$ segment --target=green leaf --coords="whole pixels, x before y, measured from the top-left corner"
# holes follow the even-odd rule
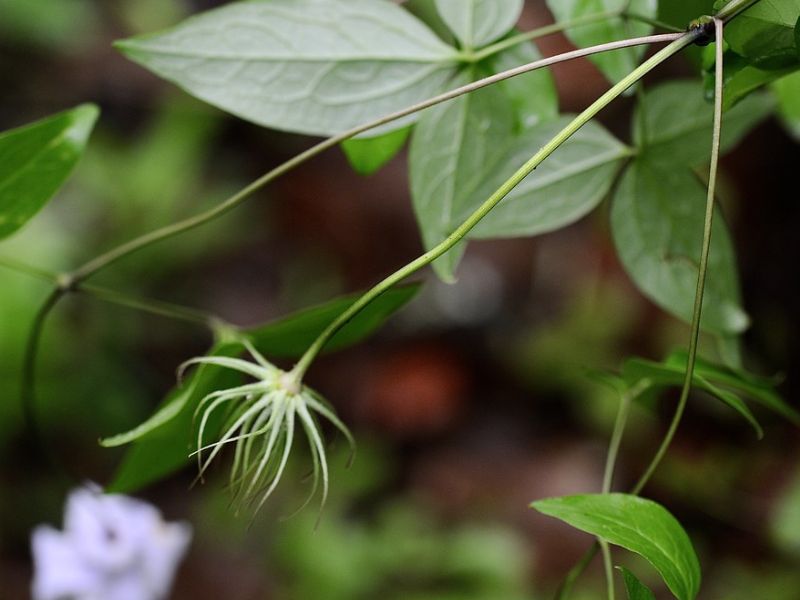
[[[181,384],[168,394],[160,409],[146,422],[126,433],[102,440],[101,444],[106,447],[113,447],[135,442],[125,455],[112,480],[106,487],[106,491],[113,493],[125,493],[134,491],[163,478],[185,466],[194,445],[194,408],[203,397],[216,390],[236,385],[240,379],[234,372],[210,365],[200,365],[196,370],[188,375]],[[240,343],[219,343],[208,351],[207,356],[235,356],[243,349]]]
[[[648,35],[653,30],[650,25],[636,21],[625,21],[620,18],[609,18],[597,23],[570,28],[565,32],[571,42],[579,47],[586,47],[623,39]],[[547,5],[558,23],[611,12],[620,11],[625,7],[627,0],[547,0]],[[627,76],[637,65],[644,52],[644,48],[632,48],[596,55],[589,58],[611,83],[615,83]],[[651,18],[656,18],[657,0],[631,0],[627,10],[632,13]]]
[[[713,104],[705,100],[701,84],[693,80],[665,82],[647,91],[638,107],[633,119],[634,137],[636,146],[646,151],[649,160],[667,164],[674,169],[680,165],[695,166],[709,161],[713,123]],[[726,152],[735,147],[748,132],[768,116],[773,107],[773,100],[767,95],[751,95],[724,114],[721,152]]]
[[[412,194],[426,249],[430,249],[446,237],[489,197],[525,162],[569,122],[569,116],[543,123],[512,136],[506,97],[491,92],[429,114],[419,123],[411,148],[411,172]],[[577,221],[593,209],[609,191],[620,164],[630,151],[592,121],[575,134],[518,186],[470,232],[468,237],[474,239],[502,238],[535,235],[555,230]],[[437,265],[440,276],[449,281],[463,250],[463,245],[443,258],[447,261]]]
[[[193,413],[198,402],[210,392],[236,385],[240,379],[234,372],[214,365],[201,365],[189,374],[180,385],[169,394],[158,411],[144,423],[128,432],[104,440],[100,443],[108,448],[135,442],[127,453],[108,488],[111,492],[130,492],[165,477],[187,464],[194,439]],[[356,295],[334,300],[324,305],[301,311],[283,319],[247,331],[258,350],[267,356],[291,358],[300,356],[321,331],[356,300]],[[364,339],[411,299],[417,292],[420,286],[410,285],[390,290],[380,297],[354,319],[333,338],[327,350],[338,349]],[[236,356],[243,348],[239,342],[226,341],[217,344],[208,352],[208,356]]]
[[[0,133],[0,239],[7,237],[18,230],[32,218],[60,188],[75,167],[84,150],[90,134],[99,114],[98,107],[86,104],[31,124]]]
[[[731,52],[725,54],[724,71],[724,85],[723,108],[726,111],[751,94],[767,85],[788,75],[800,68],[800,62],[796,62],[793,66],[781,69],[763,70],[751,65],[749,61]],[[715,79],[713,63],[708,71],[703,75],[707,98],[713,99]]]
[[[637,577],[629,570],[621,566],[616,568],[622,573],[625,584],[628,597],[628,600],[655,600],[655,597],[653,593],[649,588],[639,581]]]
[[[738,16],[725,27],[724,34],[725,40],[733,51],[746,58],[756,67],[762,69],[781,69],[798,62],[798,56],[795,37],[795,27],[800,17],[800,4],[795,0],[762,0]]]
[[[606,494],[602,495],[582,495],[542,500],[532,503],[532,507],[542,513],[559,519],[580,530],[584,531],[642,556],[656,568],[673,594],[680,600],[693,600],[699,591],[701,576],[699,562],[689,537],[676,519],[664,508],[653,501],[626,494]]]
[[[680,365],[665,363],[659,363],[637,358],[633,358],[626,361],[623,367],[623,377],[631,388],[646,380],[652,390],[667,387],[681,387],[684,381],[686,364]],[[695,369],[692,380],[693,388],[701,390],[720,400],[738,413],[750,423],[759,438],[763,438],[763,430],[745,403],[735,394],[716,385],[704,377],[702,370]]]
[[[302,355],[324,329],[362,295],[356,294],[334,300],[319,306],[304,310],[274,322],[247,330],[256,348],[267,357],[288,358],[296,358]],[[420,284],[411,284],[396,287],[386,292],[368,305],[334,336],[325,347],[324,352],[332,352],[355,344],[363,340],[383,325],[385,321],[409,302],[419,292]]]
[[[778,98],[779,108],[779,113],[788,131],[793,135],[795,139],[800,140],[800,73],[796,73],[775,82],[773,88]]]
[[[554,80],[550,69],[545,68],[511,78],[497,84],[506,96],[511,100],[517,120],[517,130],[527,129],[545,121],[553,120],[559,116],[559,102]],[[492,73],[497,73],[539,60],[542,56],[535,45],[529,41],[516,45],[493,56],[489,62]]]
[[[476,239],[488,239],[538,235],[559,229],[577,221],[594,209],[608,193],[623,161],[630,153],[629,149],[618,141],[597,122],[589,122],[560,147],[531,174],[524,180],[490,213],[479,223],[469,237]],[[541,147],[551,139],[572,119],[568,115],[554,121],[543,123],[524,132],[514,142],[490,177],[476,192],[468,205],[473,209],[493,192]]]
[[[342,142],[341,146],[349,162],[356,172],[362,175],[370,175],[376,172],[401,151],[411,132],[411,127],[404,127],[376,137],[350,139]]]
[[[667,23],[679,28],[686,28],[691,21],[703,15],[712,15],[713,11],[714,0],[661,0],[658,4],[658,19],[663,22]]]
[[[706,193],[702,186],[689,170],[684,167],[652,161],[649,151],[635,160],[618,186],[611,209],[611,226],[617,252],[624,267],[638,288],[649,298],[666,311],[687,322],[691,322],[702,242]],[[734,252],[729,233],[721,215],[717,214],[714,223],[709,260],[709,273],[704,296],[701,328],[719,334],[736,334],[746,330],[750,319],[741,307],[738,277]],[[682,160],[682,156],[676,154],[675,159]]]
[[[444,20],[465,48],[473,49],[482,47],[497,39],[508,32],[517,23],[523,8],[524,0],[436,0],[436,7]]]
[[[704,379],[720,387],[731,389],[743,396],[759,403],[765,407],[782,416],[797,426],[800,426],[800,411],[788,404],[775,389],[777,381],[773,378],[766,378],[757,376],[740,369],[716,364],[703,358],[698,357],[695,367],[695,372]],[[682,350],[673,353],[665,360],[665,364],[684,370],[687,363],[687,353]]]
[[[168,31],[118,42],[117,47],[131,59],[213,105],[255,123],[277,129],[314,135],[332,135],[433,96],[444,89],[455,71],[459,55],[414,16],[388,0],[270,0],[232,3],[189,19]],[[412,121],[413,117],[387,126],[386,131]]]
[[[492,171],[500,167],[503,159],[503,153],[513,134],[514,127],[513,112],[509,99],[494,87],[488,87],[426,111],[415,128],[409,155],[412,200],[426,249],[432,248],[448,236],[473,209],[474,192]],[[454,271],[464,249],[463,242],[434,263],[435,271],[446,281],[454,280]]]

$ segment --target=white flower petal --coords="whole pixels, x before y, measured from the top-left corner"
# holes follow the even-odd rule
[[[39,526],[33,532],[31,542],[35,573],[32,585],[32,596],[34,600],[59,600],[65,597],[84,597],[100,590],[103,584],[102,575],[83,562],[68,536],[48,526]]]
[[[181,561],[187,550],[192,538],[192,527],[187,523],[162,523],[152,534],[150,542],[142,559],[143,578],[147,583],[149,588],[158,597],[165,596],[171,587],[174,575]]]

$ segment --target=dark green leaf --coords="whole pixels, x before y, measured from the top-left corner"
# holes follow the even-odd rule
[[[645,150],[650,161],[655,161],[667,164],[674,169],[680,166],[696,166],[709,161],[713,120],[713,104],[706,101],[700,82],[686,80],[669,82],[650,89],[645,94],[633,118],[634,136],[636,146]],[[729,151],[754,127],[769,115],[773,107],[773,100],[767,95],[751,95],[725,113],[723,121],[722,153]]]
[[[376,137],[364,138],[356,138],[344,141],[341,146],[351,166],[361,175],[370,175],[376,172],[401,151],[411,132],[411,127],[404,127]]]
[[[649,388],[656,389],[667,387],[679,387],[683,385],[686,367],[685,363],[680,366],[669,363],[660,363],[634,358],[626,361],[623,367],[623,377],[631,388],[643,382],[647,382]],[[703,373],[696,368],[693,374],[692,384],[695,389],[699,389],[717,398],[744,417],[752,426],[759,438],[763,437],[763,430],[745,403],[735,394],[716,385],[704,377]]]
[[[442,92],[455,71],[459,59],[455,49],[444,44],[432,31],[409,13],[388,0],[272,0],[268,2],[252,1],[232,3],[189,19],[169,31],[127,40],[116,44],[128,57],[180,86],[193,95],[238,116],[267,127],[315,135],[331,135],[405,107]],[[393,130],[404,123],[398,121],[387,128]]]
[[[193,413],[198,402],[210,392],[235,385],[239,378],[233,371],[212,365],[201,365],[186,377],[182,383],[167,396],[160,409],[143,424],[126,433],[102,440],[102,445],[109,447],[133,442],[108,489],[117,492],[129,492],[163,478],[187,464],[194,439]],[[303,311],[270,324],[247,331],[258,350],[267,356],[286,357],[298,357],[325,327],[355,301],[355,296],[335,300],[325,305]],[[334,349],[358,342],[380,326],[392,314],[409,301],[418,290],[420,286],[410,285],[387,292],[351,321],[332,341],[327,349]],[[220,342],[209,351],[208,356],[235,356],[243,350],[240,342]],[[213,423],[208,430],[213,431]]]
[[[618,11],[627,5],[630,12],[646,17],[655,18],[657,10],[656,0],[588,0],[547,0],[547,4],[559,24],[577,19]],[[578,47],[585,47],[628,38],[648,35],[653,29],[650,25],[638,21],[624,20],[620,18],[607,18],[597,23],[570,28],[565,32],[569,39]],[[593,55],[590,59],[611,82],[615,83],[627,76],[637,65],[644,52],[644,48],[631,48],[618,51]]]
[[[559,111],[558,97],[553,77],[549,69],[539,69],[532,72],[514,77],[498,84],[506,96],[511,99],[517,119],[517,130],[527,129],[545,121],[549,121],[558,117]],[[542,57],[535,45],[529,42],[524,42],[497,54],[490,59],[491,72],[497,73],[538,60]]]
[[[722,388],[728,388],[759,403],[787,419],[795,425],[800,426],[800,411],[788,404],[775,390],[776,380],[772,378],[759,377],[743,370],[715,364],[702,358],[696,360],[695,372],[704,379]],[[685,371],[687,360],[687,353],[681,350],[673,353],[665,360],[665,364]]]
[[[642,292],[665,310],[687,322],[691,322],[702,242],[706,192],[691,172],[680,164],[667,164],[663,155],[661,163],[652,162],[649,151],[635,160],[624,176],[617,190],[611,210],[611,227],[618,254],[628,273]],[[718,214],[714,224],[709,261],[709,273],[704,298],[701,326],[708,331],[724,334],[742,333],[750,321],[741,306],[734,251],[727,228]],[[684,157],[679,154],[672,158],[681,162]]]
[[[186,465],[194,444],[194,408],[201,399],[213,391],[236,384],[239,378],[232,371],[209,365],[201,365],[167,396],[159,410],[146,422],[129,432],[103,440],[102,445],[109,447],[135,442],[125,455],[112,480],[106,487],[107,492],[131,492],[156,481],[176,471]],[[235,356],[243,349],[240,343],[219,343],[209,350],[207,356]]]
[[[731,49],[738,54],[746,58],[756,67],[762,69],[781,69],[798,62],[798,57],[795,38],[795,27],[800,16],[800,4],[795,0],[762,0],[738,16],[725,27],[724,36]]]
[[[699,562],[689,537],[676,519],[665,509],[653,501],[626,494],[598,494],[572,496],[542,500],[532,503],[532,507],[546,515],[557,518],[580,530],[584,531],[642,556],[652,564],[660,574],[673,594],[680,600],[693,600],[699,591],[701,576]]]
[[[436,0],[436,7],[444,20],[465,48],[472,49],[481,48],[505,34],[515,25],[522,11],[524,0]]]
[[[99,113],[96,106],[86,104],[19,128],[0,133],[0,239],[10,235],[18,230],[34,216],[59,189],[72,171],[82,154]]]
[[[279,320],[247,331],[258,350],[267,357],[290,358],[299,357],[326,327],[361,296],[357,294],[337,299],[320,306],[304,310]],[[386,292],[371,303],[338,332],[325,347],[325,351],[329,352],[353,345],[361,341],[383,325],[385,321],[406,304],[418,293],[420,287],[417,283],[394,288]]]
[[[620,571],[622,573],[625,584],[628,597],[628,600],[656,600],[653,592],[642,583],[636,577],[632,572],[624,567],[617,567]]]

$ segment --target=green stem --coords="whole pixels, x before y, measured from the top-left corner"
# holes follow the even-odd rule
[[[614,86],[574,119],[519,169],[454,231],[444,240],[436,246],[383,280],[362,296],[326,328],[312,344],[296,365],[292,372],[298,384],[317,355],[332,337],[359,312],[379,296],[404,279],[443,255],[456,244],[513,189],[560,146],[598,113],[631,86],[660,64],[693,42],[696,36],[690,32],[675,38],[675,34],[667,34],[675,40],[669,45],[652,56]]]
[[[665,456],[674,438],[683,416],[691,389],[698,347],[703,300],[707,275],[712,233],[715,202],[716,183],[719,161],[722,120],[723,91],[723,34],[724,24],[721,18],[714,18],[716,34],[715,100],[712,144],[702,245],[692,317],[686,372],[678,404],[667,432],[654,457],[631,492],[638,495],[649,481]]]
[[[614,570],[610,547],[607,541],[597,538],[601,548],[603,557],[605,575],[607,584],[607,594],[608,600],[615,600]]]
[[[113,249],[91,260],[71,273],[72,281],[79,283],[119,260],[147,246],[172,237],[207,223],[227,213],[241,204],[264,186],[312,158],[350,138],[444,102],[519,75],[559,63],[598,53],[629,47],[675,40],[679,34],[662,34],[612,42],[590,47],[539,60],[471,83],[449,91],[363,125],[358,126],[321,142],[273,169],[218,205],[204,212],[136,238]]]
[[[61,289],[64,294],[71,292],[83,293],[106,302],[173,319],[200,324],[214,329],[222,320],[212,314],[196,309],[162,301],[132,296],[121,292],[98,286],[86,284],[76,285],[70,281],[68,275],[58,275],[13,259],[0,256],[0,266],[47,282]]]
[[[77,290],[81,292],[106,302],[152,314],[177,320],[199,324],[213,329],[219,318],[203,311],[166,302],[144,298],[135,297],[117,291],[83,283]]]
[[[564,578],[556,592],[553,600],[566,600],[569,596],[576,581],[592,561],[600,549],[600,545],[596,540],[593,544],[576,564],[571,569]]]
[[[0,266],[7,269],[33,277],[52,284],[56,284],[58,280],[58,276],[55,274],[31,265],[26,264],[11,258],[0,256]]]
[[[729,22],[730,20],[760,1],[761,0],[732,0],[717,12],[716,17],[725,23]]]
[[[61,465],[59,461],[47,450],[39,427],[34,404],[35,396],[36,367],[38,354],[45,322],[52,309],[66,292],[62,288],[54,287],[47,296],[35,315],[26,343],[23,359],[21,393],[21,403],[24,421],[28,438],[36,449],[54,466]]]

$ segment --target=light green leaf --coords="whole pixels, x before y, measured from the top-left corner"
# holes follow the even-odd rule
[[[456,36],[466,48],[473,49],[482,47],[497,39],[506,33],[517,23],[523,8],[524,0],[436,0],[436,6],[442,17]]]
[[[370,175],[376,172],[401,151],[411,132],[411,127],[404,127],[376,137],[362,138],[356,138],[344,141],[341,146],[349,162],[356,172],[362,175]]]
[[[800,140],[800,73],[796,73],[775,82],[773,87],[777,95],[779,104],[779,113],[781,118],[789,132],[793,135],[795,139]]]
[[[542,500],[532,503],[532,507],[542,513],[559,519],[574,527],[638,554],[650,562],[660,574],[671,591],[680,600],[693,600],[699,591],[701,576],[699,562],[689,537],[676,519],[665,509],[653,501],[626,494],[605,494],[601,495],[582,495]]]
[[[415,128],[409,152],[411,190],[414,207],[426,250],[443,241],[460,223],[462,216],[471,213],[474,193],[490,173],[500,166],[514,130],[513,112],[509,99],[496,88],[488,87],[426,111]],[[433,263],[437,273],[446,281],[453,281],[455,267],[463,251],[463,243]]]
[[[628,600],[656,600],[653,592],[642,583],[636,577],[632,572],[624,567],[617,567],[620,571],[622,573],[625,584],[628,597]]]
[[[769,69],[782,68],[798,62],[798,56],[795,38],[795,27],[800,17],[800,3],[795,0],[762,0],[738,16],[725,27],[724,34],[725,40],[733,51],[751,61],[754,66],[761,69]]]
[[[637,358],[633,358],[626,361],[623,367],[623,377],[631,388],[642,382],[647,382],[650,389],[657,389],[668,387],[679,387],[683,385],[686,368],[686,364],[680,365],[665,363],[659,363]],[[751,424],[759,438],[763,437],[763,430],[745,403],[735,394],[716,385],[704,377],[702,370],[695,369],[692,380],[692,384],[695,389],[699,389],[718,399],[737,412]]]
[[[551,70],[547,68],[514,77],[497,84],[511,100],[517,120],[517,129],[520,130],[532,127],[542,122],[555,119],[559,113],[558,96]],[[490,59],[492,73],[497,73],[539,60],[542,56],[532,42],[524,42],[499,53]]]
[[[84,150],[90,134],[99,114],[98,107],[86,104],[31,124],[0,133],[0,239],[7,237],[25,225],[47,202],[59,189],[75,167]]]
[[[182,383],[167,396],[161,407],[151,418],[131,431],[101,441],[103,446],[112,447],[133,442],[107,490],[118,492],[129,492],[160,479],[181,468],[188,462],[193,440],[193,413],[198,402],[210,392],[238,384],[239,377],[230,370],[212,365],[201,365],[186,377]],[[302,354],[321,331],[356,300],[355,295],[332,301],[324,305],[304,310],[283,319],[246,331],[256,348],[267,357],[295,358]],[[388,291],[357,316],[333,338],[326,350],[334,350],[358,342],[374,331],[414,296],[419,289],[419,285],[408,285]],[[233,341],[219,342],[208,352],[207,356],[235,356],[244,350],[240,342]],[[215,425],[211,424],[207,430],[213,431]]]
[[[657,10],[657,0],[633,0],[629,3],[625,0],[547,0],[547,4],[557,22],[561,23],[592,16],[620,11],[628,4],[627,10],[638,15],[655,19]],[[570,28],[566,32],[567,37],[578,47],[586,47],[623,39],[648,35],[652,30],[651,26],[641,22],[612,17],[597,23]],[[616,84],[635,68],[644,52],[644,48],[631,48],[596,55],[589,58],[611,82]]]
[[[458,53],[408,12],[388,0],[270,0],[233,3],[191,18],[166,32],[124,40],[116,45],[131,59],[184,88],[189,93],[227,111],[258,124],[277,129],[315,135],[332,135],[430,97],[443,90],[455,71]],[[404,124],[400,120],[387,128],[391,130]]]
[[[680,165],[662,164],[652,161],[649,151],[634,161],[619,184],[611,209],[611,227],[618,255],[629,275],[640,290],[660,307],[686,322],[690,322],[693,310],[702,240],[706,192],[690,171]],[[714,222],[701,325],[703,329],[720,334],[734,334],[744,332],[750,321],[741,306],[739,287],[734,251],[726,225],[718,213]],[[684,157],[678,154],[673,158],[682,162]]]
[[[705,100],[701,84],[696,81],[684,80],[662,84],[647,91],[633,118],[634,138],[636,146],[645,150],[649,160],[668,164],[675,169],[678,165],[695,166],[707,162],[710,156],[713,119],[713,104]],[[748,132],[768,116],[774,104],[769,95],[750,95],[724,114],[721,152],[726,152],[734,148]]]
[[[470,234],[471,238],[482,239],[530,236],[557,230],[578,220],[595,208],[608,193],[624,158],[630,154],[629,149],[619,142],[596,122],[590,122],[568,140],[523,181],[490,213],[482,220]],[[468,205],[471,211],[493,192],[541,147],[551,139],[572,119],[568,115],[554,121],[541,124],[526,131],[516,139],[485,183],[479,187]]]

